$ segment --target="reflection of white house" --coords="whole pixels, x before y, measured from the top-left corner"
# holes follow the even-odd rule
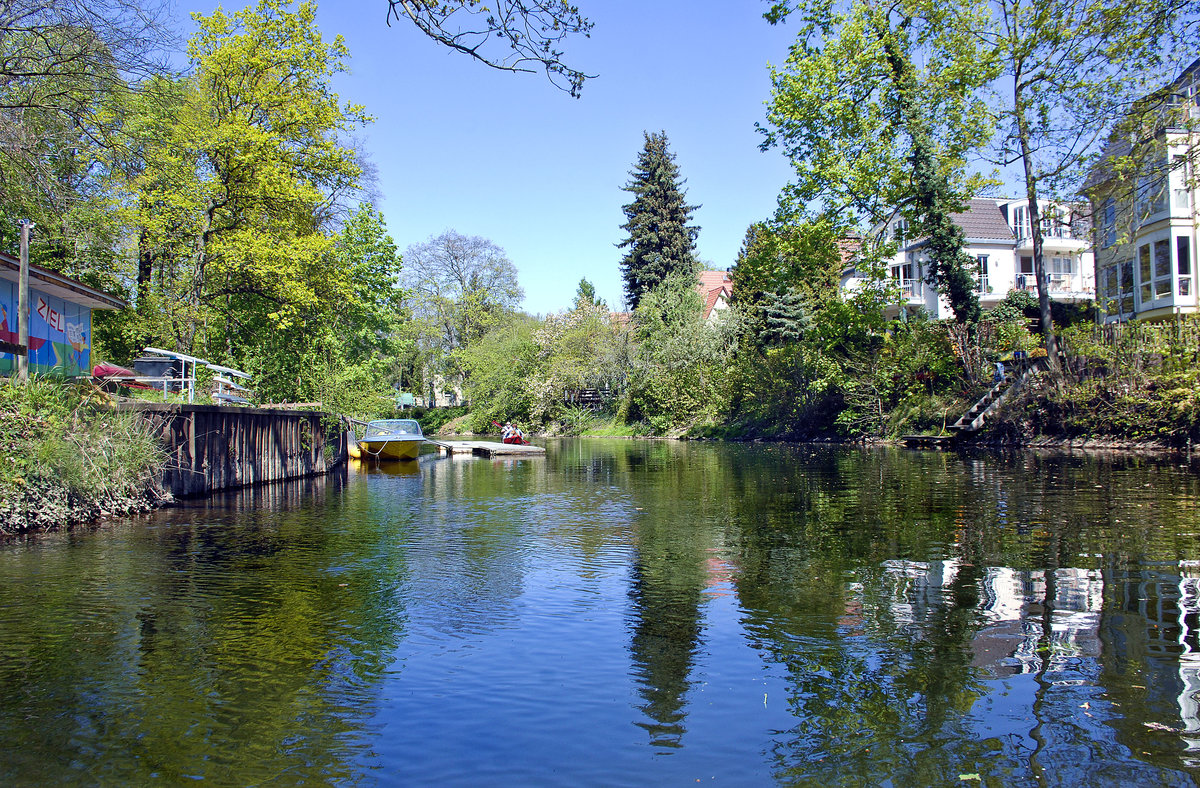
[[[1096,263],[1101,301],[1109,321],[1156,319],[1197,312],[1195,275],[1199,192],[1197,188],[1195,154],[1200,148],[1200,60],[1195,61],[1164,93],[1146,100],[1163,100],[1151,127],[1135,132],[1122,129],[1110,139],[1101,162],[1091,173],[1086,187],[1094,212],[1096,228]],[[1118,162],[1132,168],[1134,174],[1120,176]]]
[[[1184,562],[1123,570],[1060,567],[1051,573],[988,566],[979,580],[978,612],[984,623],[971,644],[974,666],[996,677],[1060,670],[1079,673],[1081,659],[1098,663],[1137,662],[1145,672],[1146,701],[1178,718],[1178,723],[1166,726],[1178,733],[1189,766],[1200,766],[1200,562]],[[892,560],[884,562],[883,608],[876,614],[901,627],[925,623],[950,601],[948,593],[962,568],[956,560],[924,562]]]
[[[973,261],[981,306],[986,311],[993,308],[1013,290],[1024,290],[1036,294],[1033,255],[1033,240],[1027,199],[975,199],[969,201],[964,212],[952,215],[954,222],[963,230],[966,240],[966,252]],[[1094,294],[1094,269],[1090,246],[1090,226],[1080,211],[1073,207],[1055,205],[1047,201],[1039,204],[1044,246],[1044,257],[1051,299],[1072,302],[1091,299]],[[948,304],[925,280],[928,272],[927,238],[912,238],[907,223],[903,218],[893,221],[887,228],[888,238],[897,244],[898,250],[888,264],[891,280],[900,288],[901,300],[893,309],[892,314],[923,308],[933,318],[953,317]],[[843,290],[852,290],[861,285],[855,271],[848,269],[842,280]]]

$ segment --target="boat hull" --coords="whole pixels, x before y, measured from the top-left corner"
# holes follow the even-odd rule
[[[373,440],[361,439],[358,443],[362,459],[399,460],[413,460],[417,459],[423,439],[411,440],[383,440]]]

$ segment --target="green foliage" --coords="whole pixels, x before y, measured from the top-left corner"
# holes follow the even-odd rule
[[[417,408],[411,411],[411,416],[419,420],[424,435],[434,435],[440,432],[445,425],[467,415],[469,409],[463,405],[435,408]]]
[[[574,395],[583,390],[608,391],[612,397],[621,393],[628,370],[628,339],[615,331],[607,308],[593,303],[581,305],[566,313],[549,316],[533,337],[537,347],[537,368],[528,381],[533,404],[532,417],[535,423],[559,423],[569,432],[576,433],[581,429],[580,416],[571,402]]]
[[[727,408],[729,370],[739,331],[735,315],[722,314],[716,323],[705,322],[702,315],[703,304],[693,275],[674,274],[645,295],[634,315],[636,344],[631,349],[629,388],[626,412],[628,421],[644,421],[658,434],[678,432],[723,420]]]
[[[1179,446],[1200,441],[1200,320],[1193,317],[1159,324],[1135,323],[1109,325],[1077,324],[1063,330],[1059,338],[1066,358],[1064,377],[1026,388],[1017,402],[1003,412],[989,433],[998,438],[1027,440],[1043,436],[1137,441],[1150,440]]]
[[[700,228],[688,224],[697,206],[686,205],[683,185],[664,131],[656,134],[645,134],[645,143],[629,182],[623,188],[634,195],[633,202],[622,207],[628,221],[622,227],[629,236],[617,246],[629,249],[620,263],[629,309],[636,309],[645,295],[673,275],[691,277],[697,273],[699,265],[695,257],[695,242]]]
[[[994,76],[994,66],[971,34],[944,24],[945,11],[928,3],[900,3],[886,9],[860,2],[844,8],[822,0],[776,5],[770,16],[777,21],[795,10],[803,17],[803,26],[783,68],[772,68],[773,89],[763,147],[779,146],[796,170],[796,182],[784,193],[784,201],[802,204],[819,199],[842,226],[877,225],[912,206],[914,195],[912,155],[923,145],[933,168],[926,177],[944,181],[955,195],[973,194],[985,181],[966,175],[965,159],[991,134],[988,108],[972,92]],[[974,15],[975,6],[964,3],[954,10]],[[918,60],[927,64],[919,73],[910,64]],[[921,211],[915,210],[910,218],[921,221]]]
[[[1025,290],[1012,290],[989,312],[989,319],[996,322],[1005,322],[1036,319],[1039,309],[1037,299],[1034,295]]]
[[[93,393],[68,384],[36,377],[24,384],[0,377],[0,532],[11,533],[31,527],[56,527],[106,513],[122,513],[146,508],[148,495],[159,493],[158,476],[166,456],[144,420],[134,414],[107,411]]]
[[[469,384],[473,366],[469,347],[494,329],[503,327],[512,319],[523,296],[515,267],[502,248],[484,238],[464,235],[449,229],[423,243],[410,246],[406,252],[406,282],[412,290],[410,302],[414,320],[413,333],[417,343],[415,364],[417,373],[426,386]]]
[[[534,337],[538,322],[525,314],[514,314],[460,351],[460,358],[469,382],[465,393],[472,405],[466,426],[473,431],[485,433],[496,431],[491,421],[512,421],[531,426],[537,408],[535,392],[531,389],[530,380],[534,373],[537,354],[537,344]]]
[[[293,12],[287,0],[261,0],[256,7],[229,16],[219,9],[210,16],[195,16],[198,27],[187,48],[195,71],[182,80],[160,78],[134,98],[127,110],[126,126],[137,161],[109,160],[112,187],[125,189],[138,226],[137,293],[142,340],[243,368],[253,367],[264,342],[304,360],[320,351],[306,345],[313,328],[341,312],[364,318],[384,305],[376,275],[394,264],[378,260],[387,250],[370,251],[362,264],[349,258],[372,244],[384,244],[379,217],[363,210],[348,220],[340,243],[330,231],[333,213],[355,189],[362,170],[342,138],[368,120],[361,107],[341,104],[329,85],[349,54],[340,38],[325,42],[315,26],[315,6],[304,2]],[[264,380],[265,387],[284,399],[300,395],[291,376]],[[257,370],[267,376],[276,371],[266,362]]]
[[[760,341],[778,341],[786,336],[794,337],[805,312],[819,311],[823,305],[836,300],[843,266],[841,247],[843,240],[836,222],[827,214],[813,217],[781,207],[771,221],[758,223],[750,227],[731,273],[734,284],[732,303],[741,309],[748,330]]]
[[[579,283],[574,301],[574,305],[577,309],[589,306],[600,307],[607,309],[607,305],[604,300],[597,297],[595,287],[590,281],[582,277]]]
[[[984,181],[965,175],[966,158],[990,135],[989,115],[973,92],[995,76],[995,67],[972,36],[944,27],[942,10],[921,2],[895,4],[886,8],[859,2],[842,11],[821,0],[801,4],[806,22],[783,70],[773,70],[773,98],[768,118],[773,127],[764,146],[781,145],[797,170],[797,182],[786,191],[783,200],[803,203],[821,199],[827,213],[848,228],[864,221],[882,234],[891,218],[900,213],[927,238],[928,280],[947,297],[959,322],[977,323],[980,309],[962,231],[950,217]],[[767,16],[776,22],[791,12],[791,4],[777,4]],[[974,14],[969,1],[959,11]]]

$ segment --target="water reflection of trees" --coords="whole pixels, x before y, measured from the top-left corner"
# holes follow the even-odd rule
[[[780,447],[773,453],[792,456],[786,472],[777,459],[731,463],[728,486],[740,501],[725,538],[738,569],[736,585],[753,639],[789,672],[797,727],[778,738],[774,754],[778,775],[788,780],[837,775],[843,781],[890,779],[906,784],[936,782],[981,770],[981,762],[1001,772],[1046,780],[1047,768],[1088,777],[1086,765],[1060,763],[1071,751],[1096,750],[1095,763],[1106,763],[1104,723],[1124,715],[1069,688],[1100,683],[1101,610],[1111,610],[1111,568],[1197,554],[1194,514],[1195,479],[1137,457],[1115,462],[1079,457],[922,455]],[[1030,718],[1020,739],[995,740],[975,735],[985,724],[972,708],[995,688],[984,683],[1020,674],[1033,676],[1036,689],[1007,705],[1025,707]],[[1196,686],[1195,665],[1169,656],[1169,704],[1184,730],[1195,728],[1195,700],[1182,700]],[[1079,707],[1098,709],[1085,724],[1073,723]],[[1147,592],[1117,583],[1122,593],[1144,601]],[[1162,615],[1145,618],[1147,632],[1162,629]],[[1144,731],[1133,730],[1128,747],[1144,745]]]
[[[362,518],[332,532],[311,499],[295,509],[239,509],[236,498],[230,509],[201,504],[164,512],[148,525],[81,537],[79,549],[52,549],[29,555],[46,581],[43,592],[60,597],[43,605],[20,601],[28,616],[5,621],[0,663],[0,726],[9,750],[25,750],[29,760],[10,761],[0,772],[10,780],[48,784],[81,780],[118,784],[205,779],[223,784],[353,781],[370,744],[364,726],[371,717],[379,682],[405,622],[395,591],[405,572],[402,557],[379,550],[379,544],[395,537],[396,528]],[[348,492],[347,516],[361,514],[364,500]],[[4,584],[0,604],[8,604],[19,590]],[[265,494],[286,499],[291,493],[278,489]],[[8,569],[23,557],[6,554]]]

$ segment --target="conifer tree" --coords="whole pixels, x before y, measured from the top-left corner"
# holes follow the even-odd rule
[[[636,309],[643,296],[673,274],[694,275],[698,268],[695,252],[695,243],[700,227],[688,224],[692,213],[699,207],[686,204],[683,185],[664,131],[654,134],[645,134],[645,143],[629,182],[623,188],[634,195],[633,202],[622,207],[628,220],[622,227],[629,236],[617,246],[628,250],[620,264],[629,309]]]

